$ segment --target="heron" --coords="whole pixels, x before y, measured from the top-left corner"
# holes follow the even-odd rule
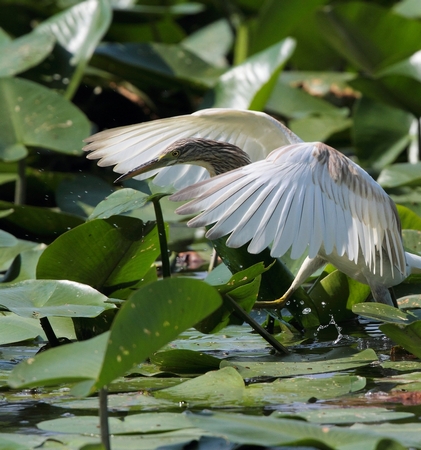
[[[114,171],[121,174],[120,181],[127,178],[144,179],[166,166],[153,180],[159,185],[171,184],[180,191],[170,197],[174,201],[194,200],[176,210],[181,214],[199,214],[187,224],[193,227],[213,225],[205,235],[212,240],[229,235],[227,246],[239,247],[250,242],[247,249],[252,253],[258,253],[270,244],[272,257],[280,257],[290,250],[292,259],[309,252],[291,286],[281,298],[268,302],[259,302],[261,307],[282,307],[299,286],[320,267],[329,262],[352,278],[369,285],[375,301],[395,305],[388,288],[400,283],[412,273],[421,271],[421,257],[404,251],[401,234],[400,220],[394,203],[381,187],[360,167],[340,152],[320,142],[305,143],[289,129],[267,114],[250,111],[212,108],[192,114],[103,131],[87,139],[88,143],[84,150],[91,152],[87,158],[99,160],[99,166],[115,166]],[[218,166],[222,148],[228,148],[235,166],[235,154],[243,160],[232,170],[221,174],[212,168]],[[200,172],[175,166],[189,162],[202,167]],[[206,168],[216,177],[206,180]],[[245,153],[249,156],[251,164],[246,163]]]

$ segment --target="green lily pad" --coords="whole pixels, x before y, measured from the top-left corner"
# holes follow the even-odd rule
[[[192,425],[185,414],[166,412],[168,413],[146,413],[127,416],[123,421],[118,418],[109,418],[110,433],[114,435],[123,434],[142,433],[162,433],[168,431],[186,428],[192,428]],[[62,418],[44,421],[37,424],[37,427],[42,430],[58,433],[77,433],[94,435],[99,433],[99,418],[94,416],[85,416],[79,417]]]
[[[317,11],[317,17],[320,31],[331,46],[355,66],[371,74],[382,69],[407,57],[419,49],[418,41],[421,37],[421,25],[418,21],[405,18],[385,8],[373,3],[352,2],[334,5],[328,9]],[[373,17],[376,17],[376,27],[372,26]],[[389,33],[393,29],[396,33]]]
[[[78,174],[70,179],[64,179],[59,185],[56,191],[56,201],[61,210],[64,212],[85,218],[89,216],[99,202],[103,200],[105,196],[109,195],[113,193],[113,188],[107,183],[98,177],[87,174]]]
[[[421,431],[421,425],[418,423],[410,423],[392,424],[389,423],[385,424],[374,425],[360,424],[353,425],[350,431],[365,432],[371,433],[380,437],[393,439],[393,440],[398,442],[406,448],[415,448],[419,447],[419,438]],[[400,447],[389,447],[392,448],[396,448],[399,450],[405,450]]]
[[[148,200],[149,196],[142,192],[129,188],[125,188],[112,193],[99,203],[91,213],[88,220],[99,219],[106,219],[114,215],[121,214],[135,210],[144,206]]]
[[[17,239],[11,234],[4,231],[0,229],[0,246],[1,250],[0,255],[0,270],[4,271],[8,269],[14,258],[21,253],[25,251],[33,249],[39,245],[33,242]]]
[[[378,444],[382,441],[382,433],[374,435],[367,430],[350,430],[337,427],[323,427],[302,421],[296,421],[288,419],[278,419],[271,417],[254,416],[238,414],[216,413],[209,414],[193,415],[188,416],[194,426],[199,427],[210,432],[218,433],[226,439],[237,444],[264,446],[289,446],[325,448],[343,450],[379,450]],[[400,447],[388,447],[402,450]]]
[[[277,362],[257,362],[249,361],[245,362],[239,361],[223,360],[220,367],[233,367],[246,379],[262,377],[288,377],[302,375],[311,375],[319,373],[325,373],[342,371],[364,366],[378,361],[376,354],[372,349],[367,349],[348,356],[333,358],[329,355],[325,355],[319,360],[301,360],[297,357],[295,361],[290,361],[288,356],[281,361]]]
[[[405,312],[403,311],[388,305],[377,303],[367,303],[363,304],[354,305],[352,309],[354,313],[370,319],[378,320],[386,322],[404,324],[408,324],[417,320],[417,316],[411,312]]]
[[[150,357],[151,363],[155,364],[163,371],[178,373],[187,373],[191,374],[196,373],[203,373],[213,369],[218,369],[221,361],[219,358],[200,352],[189,350],[177,350],[172,350],[159,352]]]
[[[1,57],[0,62],[0,76],[5,77],[14,75],[24,71],[36,65],[44,59],[52,51],[55,41],[55,37],[51,34],[42,34],[34,31],[11,41],[5,42],[0,44]]]
[[[409,129],[413,119],[412,115],[399,109],[391,107],[379,102],[363,96],[361,99],[357,100],[354,110],[352,132],[358,158],[360,162],[365,167],[379,171],[389,164],[393,163],[410,141]]]
[[[287,38],[250,57],[245,61],[223,74],[214,88],[205,98],[202,107],[225,107],[244,109],[262,110],[266,103],[276,82],[280,71],[292,54],[295,47],[295,41],[291,38]]]
[[[216,403],[221,406],[224,405],[241,404],[246,389],[242,378],[234,368],[230,367],[226,367],[220,370],[210,372],[176,386],[161,390],[154,393],[154,396],[159,399],[171,400],[175,402],[186,402],[187,404],[202,405],[208,405]]]
[[[4,286],[0,286],[1,299],[0,300],[0,305],[4,307],[18,315],[29,318],[41,318],[50,316],[73,317],[95,317],[106,310],[115,308],[115,305],[104,302],[108,299],[97,291],[86,285],[66,280],[27,280],[18,283]]]
[[[398,323],[385,323],[379,327],[382,332],[391,339],[395,342],[403,347],[408,351],[412,353],[419,358],[421,358],[421,320],[419,320],[406,325]]]
[[[318,313],[322,324],[326,324],[330,322],[330,317],[333,317],[337,323],[342,321],[354,318],[353,306],[364,302],[370,294],[370,289],[368,285],[365,285],[349,277],[337,270],[335,270],[319,281],[315,284],[309,293],[312,300],[317,307]]]
[[[0,102],[3,106],[5,112],[2,116],[0,123],[1,136],[0,145],[0,158],[5,161],[17,161],[28,155],[27,147],[35,146],[73,155],[82,154],[82,141],[89,133],[90,124],[84,114],[70,102],[57,93],[42,86],[24,79],[12,78],[0,78]]]
[[[377,181],[382,187],[387,188],[394,188],[404,186],[421,186],[421,163],[412,164],[408,163],[397,163],[383,169],[379,176]]]
[[[173,339],[180,333],[210,313],[220,305],[221,299],[216,290],[202,281],[178,278],[180,279],[167,279],[147,285],[137,291],[123,304],[112,325],[111,331],[87,340],[53,348],[19,364],[12,372],[9,379],[9,386],[16,387],[50,385],[66,382],[79,382],[73,388],[74,395],[85,396],[123,375],[137,363],[141,362]]]
[[[359,423],[386,422],[386,421],[403,419],[413,417],[413,413],[407,412],[396,412],[385,408],[377,407],[360,407],[354,408],[323,408],[316,410],[305,410],[290,416],[292,417],[297,416],[303,418],[309,422],[323,424],[336,424]],[[272,416],[275,417],[279,414],[283,418],[282,413],[274,413]]]
[[[41,255],[37,268],[37,278],[48,279],[66,279],[88,284],[102,292],[115,296],[118,290],[124,299],[149,271],[151,266],[159,254],[157,230],[153,223],[145,225],[142,221],[133,218],[120,216],[114,216],[105,220],[99,219],[80,225],[57,238]]]
[[[400,205],[396,205],[399,215],[401,222],[402,228],[403,230],[408,229],[417,230],[421,230],[421,217],[410,209],[404,206]]]
[[[179,335],[180,332],[190,327],[214,311],[221,303],[221,299],[216,290],[202,281],[190,279],[177,278],[179,279],[167,279],[145,286],[134,293],[122,307],[112,326],[110,339],[101,372],[96,383],[96,388],[105,385],[131,368],[135,363],[140,362]]]
[[[36,27],[34,33],[41,35],[53,36],[57,43],[48,60],[29,71],[26,75],[40,83],[48,85],[52,89],[62,92],[66,90],[66,97],[70,99],[79,85],[84,72],[84,68],[90,60],[95,49],[111,23],[112,17],[111,5],[105,0],[88,1],[78,2],[67,9],[51,16]]]
[[[92,60],[92,64],[130,81],[144,89],[152,87],[167,88],[176,86],[187,86],[203,92],[214,84],[223,71],[208,64],[191,52],[177,44],[145,43],[109,43],[98,46]]]

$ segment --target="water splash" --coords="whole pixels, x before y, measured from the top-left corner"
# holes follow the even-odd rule
[[[338,336],[333,342],[333,344],[337,344],[343,339],[347,340],[351,340],[353,339],[346,335],[342,335],[342,327],[339,326],[336,322],[333,315],[331,313],[330,315],[330,320],[328,324],[324,325],[319,325],[319,326],[314,334],[315,337],[317,337],[318,332],[329,327],[331,325],[332,325],[336,328],[338,335]]]

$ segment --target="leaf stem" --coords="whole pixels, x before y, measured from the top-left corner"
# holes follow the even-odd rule
[[[264,339],[277,351],[280,353],[289,354],[289,350],[280,343],[277,339],[269,333],[248,314],[244,310],[234,299],[227,294],[223,295],[224,302],[229,303],[226,306],[230,307]]]
[[[22,205],[25,203],[26,195],[26,177],[25,173],[26,165],[26,158],[18,160],[18,174],[17,172],[18,177],[15,186],[14,204],[18,205]]]
[[[161,252],[162,268],[163,277],[167,278],[171,277],[171,272],[166,233],[162,210],[160,203],[160,197],[156,196],[151,199],[153,204],[156,218],[160,248]]]
[[[53,329],[47,317],[44,317],[40,319],[40,323],[42,328],[45,333],[49,343],[51,347],[58,347],[60,344],[59,340],[55,334]]]
[[[110,442],[108,412],[107,398],[108,392],[106,387],[104,387],[99,390],[99,414],[100,422],[101,442],[105,450],[111,450]]]

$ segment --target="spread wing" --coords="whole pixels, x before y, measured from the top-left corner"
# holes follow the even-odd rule
[[[199,111],[193,114],[152,121],[135,125],[106,130],[85,139],[88,143],[83,150],[92,152],[86,156],[90,159],[99,159],[98,166],[114,166],[114,171],[122,174],[146,162],[155,158],[172,143],[180,138],[197,137],[222,141],[231,143],[243,149],[250,157],[252,161],[257,161],[265,158],[273,149],[286,144],[302,142],[298,137],[287,128],[267,114],[255,111],[213,108]],[[162,186],[167,185],[173,185],[178,189],[192,184],[208,177],[207,171],[200,167],[189,165],[182,165],[162,169],[155,179],[155,183]],[[157,172],[151,172],[134,178],[143,179],[153,175]]]
[[[363,254],[366,263],[373,272],[382,272],[386,256],[400,272],[405,273],[405,260],[400,231],[400,223],[395,206],[392,201],[378,184],[362,169],[336,150],[320,143],[303,143],[290,145],[274,150],[266,159],[199,183],[174,194],[170,199],[178,201],[196,198],[176,210],[181,214],[200,214],[187,224],[195,227],[214,224],[206,236],[213,239],[230,234],[226,244],[234,248],[250,242],[248,250],[256,254],[272,243],[271,255],[275,257],[281,256],[291,247],[291,258],[299,258],[307,249],[310,257],[315,257],[322,247],[327,256],[335,249],[340,256],[346,254],[350,260],[357,262],[359,253]]]

